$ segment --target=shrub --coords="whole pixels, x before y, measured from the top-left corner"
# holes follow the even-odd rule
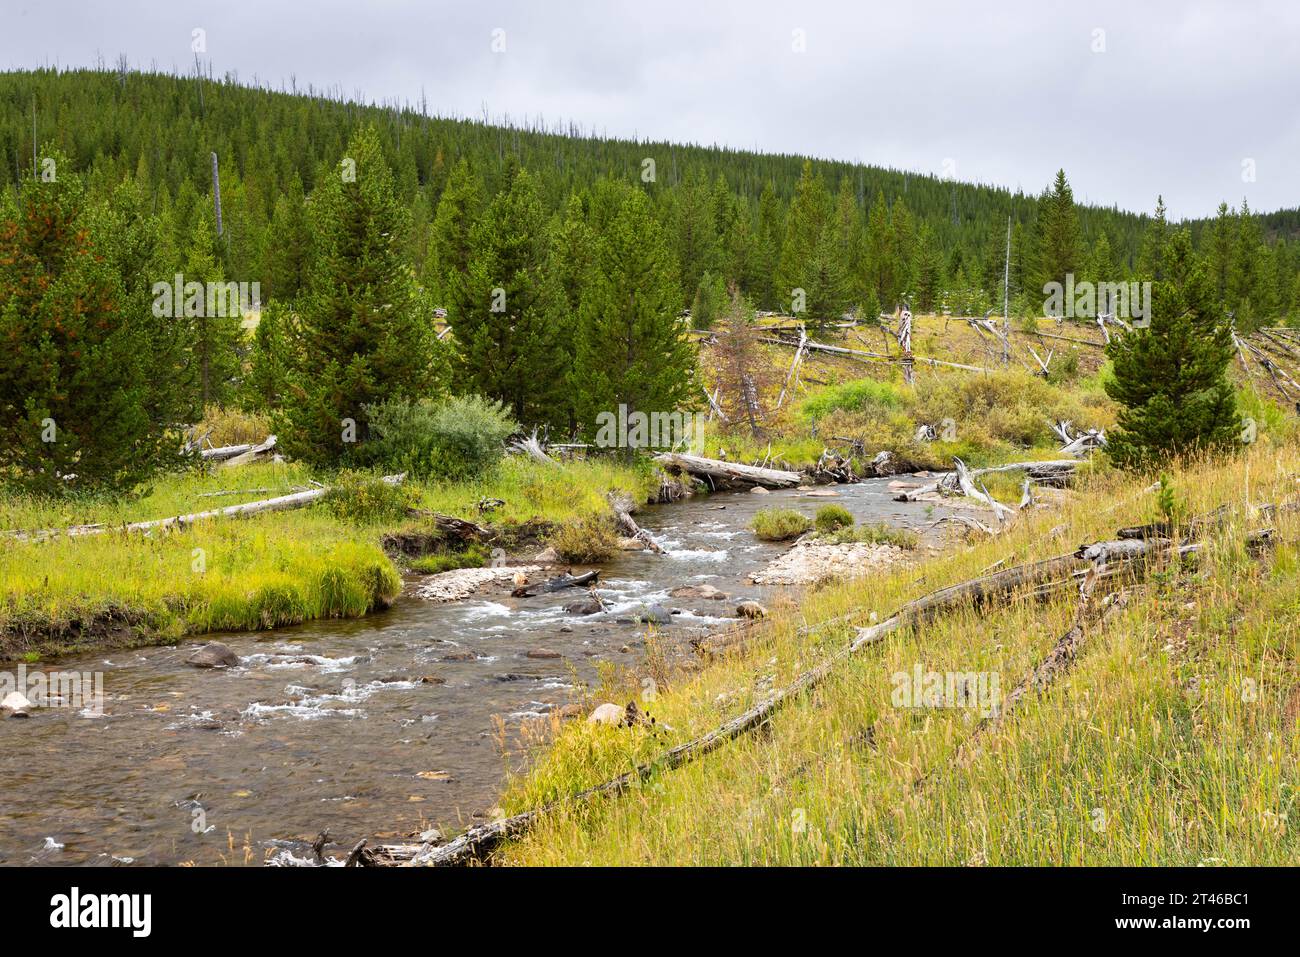
[[[618,537],[608,515],[589,513],[564,521],[552,532],[548,543],[563,561],[578,563],[594,563],[608,561],[618,550]]]
[[[367,461],[392,469],[406,471],[415,477],[460,480],[490,472],[503,458],[505,440],[520,427],[499,403],[475,395],[435,400],[391,400],[367,407],[370,437],[364,450]]]
[[[904,529],[897,529],[881,523],[842,528],[825,537],[824,541],[829,544],[867,543],[872,544],[886,544],[909,550],[917,547],[918,539],[914,532]]]
[[[807,532],[812,526],[812,522],[804,515],[792,509],[770,508],[761,510],[754,516],[751,525],[757,538],[766,541],[783,541]]]
[[[337,519],[356,524],[370,524],[402,518],[415,499],[416,492],[408,486],[386,483],[376,476],[364,472],[343,471],[322,499],[326,507]]]
[[[834,532],[845,527],[853,527],[854,519],[851,513],[842,506],[835,504],[828,504],[817,510],[814,523],[818,531],[824,534]]]
[[[894,410],[902,407],[903,399],[898,389],[890,383],[864,378],[829,387],[806,399],[802,405],[803,415],[815,421],[835,411],[861,412],[871,410]]]
[[[472,545],[462,551],[430,554],[418,557],[411,562],[412,570],[425,574],[435,574],[463,568],[476,568],[485,566],[489,556],[487,549],[480,545]]]

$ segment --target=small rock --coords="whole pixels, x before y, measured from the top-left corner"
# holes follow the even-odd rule
[[[750,492],[756,494],[764,495],[769,494],[769,490],[761,486],[755,486],[751,487]]]
[[[572,626],[565,624],[560,627],[559,631],[562,633],[572,633],[574,630]]]
[[[446,683],[446,679],[438,676],[428,675],[423,675],[418,679],[421,684],[433,684],[437,685]]]
[[[551,564],[559,562],[559,557],[556,551],[553,547],[548,547],[533,558],[534,562]]]
[[[620,648],[620,652],[625,654],[631,652],[630,646],[625,644]]]
[[[671,623],[671,611],[659,605],[653,605],[648,608],[639,615],[639,622],[645,624],[657,624],[661,625]]]
[[[761,604],[755,601],[747,600],[739,603],[736,608],[736,614],[742,618],[757,619],[766,617],[768,613],[766,608]]]
[[[627,537],[618,539],[617,547],[621,550],[628,551],[633,551],[644,550],[646,546],[641,540],[631,537]]]
[[[456,651],[443,656],[440,660],[453,662],[474,660],[477,656],[473,652],[467,651]]]
[[[581,716],[583,709],[581,705],[574,703],[562,705],[556,712],[561,720],[569,720]]]
[[[558,659],[562,657],[560,653],[549,649],[531,649],[526,653],[526,657],[533,659]]]
[[[618,726],[624,723],[626,716],[625,708],[612,703],[602,703],[588,716],[587,723],[592,724],[600,724]]]
[[[239,665],[239,657],[227,646],[219,642],[211,642],[198,649],[186,659],[186,663],[197,668],[220,668],[233,667]]]
[[[838,497],[839,493],[832,490],[817,490],[806,493],[808,497]]]
[[[668,595],[675,598],[692,599],[725,600],[729,596],[712,585],[704,584],[700,585],[692,585],[680,586],[671,590]]]
[[[422,843],[429,844],[434,844],[439,842],[443,839],[440,831],[435,828],[431,828],[418,834],[418,838]]]
[[[6,712],[11,717],[22,718],[29,717],[29,712],[33,705],[22,692],[12,691],[0,703],[0,711]]]
[[[603,606],[599,600],[594,597],[589,597],[567,603],[564,607],[564,611],[570,614],[581,615],[590,615],[599,613],[604,610]]]

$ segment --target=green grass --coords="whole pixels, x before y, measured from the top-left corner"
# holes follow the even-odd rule
[[[764,541],[784,541],[805,533],[813,526],[812,520],[794,509],[782,508],[766,508],[756,513],[751,521],[751,525],[757,538]]]
[[[1300,701],[1294,665],[1300,642],[1294,623],[1300,610],[1300,518],[1280,520],[1277,547],[1256,558],[1240,547],[1244,531],[1261,523],[1246,504],[1295,498],[1300,449],[1261,444],[1241,460],[1171,469],[1175,486],[1198,514],[1226,504],[1233,518],[1195,563],[1155,570],[1111,619],[1090,627],[1076,666],[1043,694],[1032,694],[998,727],[973,740],[976,722],[967,710],[896,707],[897,674],[925,671],[997,674],[1005,696],[1074,621],[1075,599],[1069,595],[1045,604],[1001,603],[980,615],[969,609],[896,633],[837,668],[827,683],[778,712],[761,734],[748,735],[689,765],[653,774],[627,795],[565,806],[501,853],[513,864],[1214,865],[1289,864],[1298,856]],[[758,646],[697,672],[656,679],[655,728],[612,729],[577,723],[556,727],[554,743],[530,771],[515,778],[501,805],[508,814],[571,795],[733,718],[849,640],[848,625],[800,638],[797,626],[851,611],[864,623],[925,592],[981,574],[998,561],[1009,565],[1050,556],[1155,517],[1151,477],[1098,472],[1061,509],[1023,515],[1010,531],[912,568],[824,588],[775,618]],[[592,699],[624,701],[639,688],[635,674],[610,678]]]
[[[869,523],[860,525],[843,527],[820,535],[818,541],[825,544],[844,544],[853,543],[886,544],[909,550],[916,548],[919,540],[916,534],[906,529],[895,528],[882,523]]]
[[[158,643],[208,631],[270,628],[320,618],[361,616],[393,599],[402,587],[397,568],[379,545],[385,531],[420,531],[422,526],[385,501],[375,504],[368,483],[350,480],[356,494],[300,509],[241,518],[208,519],[175,531],[156,530],[148,535],[109,530],[101,534],[27,542],[0,535],[0,659],[101,645]],[[607,512],[606,492],[615,488],[643,502],[655,482],[650,473],[603,460],[551,466],[511,458],[484,480],[459,484],[411,485],[401,497],[421,507],[507,527],[532,521],[549,525],[574,519],[593,520]],[[189,473],[162,477],[140,496],[113,500],[48,501],[14,497],[0,499],[0,528],[49,529],[94,522],[111,525],[209,510],[308,488],[312,473],[294,464],[257,464],[207,474]],[[414,559],[417,570],[433,571],[483,562],[476,550]],[[482,498],[504,499],[505,505],[485,515],[476,507]],[[229,490],[237,494],[203,498],[204,493]],[[318,476],[326,485],[338,477]]]

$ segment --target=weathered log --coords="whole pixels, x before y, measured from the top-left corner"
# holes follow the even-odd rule
[[[270,435],[261,443],[254,445],[235,455],[226,458],[219,463],[219,467],[224,468],[236,467],[248,464],[271,454],[277,446],[277,440],[275,435]]]
[[[665,550],[649,532],[639,527],[630,515],[631,501],[625,496],[619,494],[611,493],[607,497],[615,517],[616,528],[626,537],[633,538],[645,545],[648,549],[658,554],[665,554]]]
[[[420,508],[408,508],[405,513],[410,517],[432,523],[439,532],[462,541],[487,540],[494,537],[492,530],[467,520]]]
[[[1036,483],[1050,485],[1063,485],[1070,479],[1080,463],[1073,459],[1059,460],[1031,461],[1012,463],[1000,466],[969,470],[970,477],[978,478],[984,475],[1020,471]],[[961,491],[960,480],[956,470],[942,475],[935,481],[914,489],[906,490],[895,496],[895,501],[917,501],[929,493],[955,494]]]
[[[840,355],[860,361],[905,362],[904,357],[824,344],[808,340],[803,345],[804,350]],[[986,368],[913,355],[909,361],[931,365],[933,367],[955,368],[964,371],[987,373],[991,371]],[[779,338],[769,337],[760,337],[759,341],[767,343],[799,348],[798,343]]]
[[[532,597],[537,594],[551,593],[572,587],[578,587],[595,584],[599,577],[599,570],[593,570],[576,576],[567,573],[544,581],[535,586],[522,586],[512,591],[512,597]]]
[[[329,488],[319,488],[274,498],[230,506],[220,509],[194,513],[167,518],[126,524],[121,526],[108,526],[101,523],[32,532],[10,532],[12,536],[21,540],[42,539],[64,535],[71,537],[101,533],[110,530],[118,530],[126,532],[146,532],[156,529],[180,528],[207,519],[235,517],[300,508],[317,501],[328,493]],[[405,473],[383,477],[382,482],[396,486],[405,480]]]
[[[681,453],[667,452],[656,456],[655,461],[664,467],[707,477],[722,486],[739,485],[757,485],[773,488],[787,488],[801,485],[802,477],[796,472],[755,467]]]

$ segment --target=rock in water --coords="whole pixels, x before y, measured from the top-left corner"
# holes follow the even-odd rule
[[[770,494],[768,489],[762,486],[756,485],[749,490],[753,494],[758,494],[763,495]]]
[[[553,547],[548,547],[534,557],[534,562],[545,564],[553,564],[559,562],[559,555]]]
[[[11,717],[29,717],[29,712],[33,705],[22,692],[14,691],[6,695],[0,703],[0,711]]]
[[[529,650],[525,656],[531,659],[558,659],[562,657],[560,653],[549,649],[538,648]]]
[[[602,724],[616,726],[622,725],[627,717],[625,708],[612,703],[603,703],[596,708],[587,719],[589,724]]]
[[[633,537],[627,537],[618,539],[618,549],[626,551],[633,551],[644,550],[647,546],[640,540]]]
[[[564,607],[564,611],[570,614],[581,615],[590,615],[602,612],[604,609],[600,601],[593,597],[586,598],[567,603]]]
[[[692,585],[680,586],[671,590],[669,594],[672,598],[695,599],[724,600],[729,596],[712,585],[704,584],[700,585]]]
[[[239,657],[227,646],[218,642],[212,642],[196,650],[185,662],[189,665],[200,668],[220,668],[233,667],[239,665]]]
[[[758,619],[766,617],[768,613],[766,608],[756,601],[748,600],[739,603],[736,608],[737,615],[744,618],[754,619]]]
[[[647,624],[665,625],[671,623],[671,611],[663,606],[653,605],[640,614],[639,619],[640,623]]]

